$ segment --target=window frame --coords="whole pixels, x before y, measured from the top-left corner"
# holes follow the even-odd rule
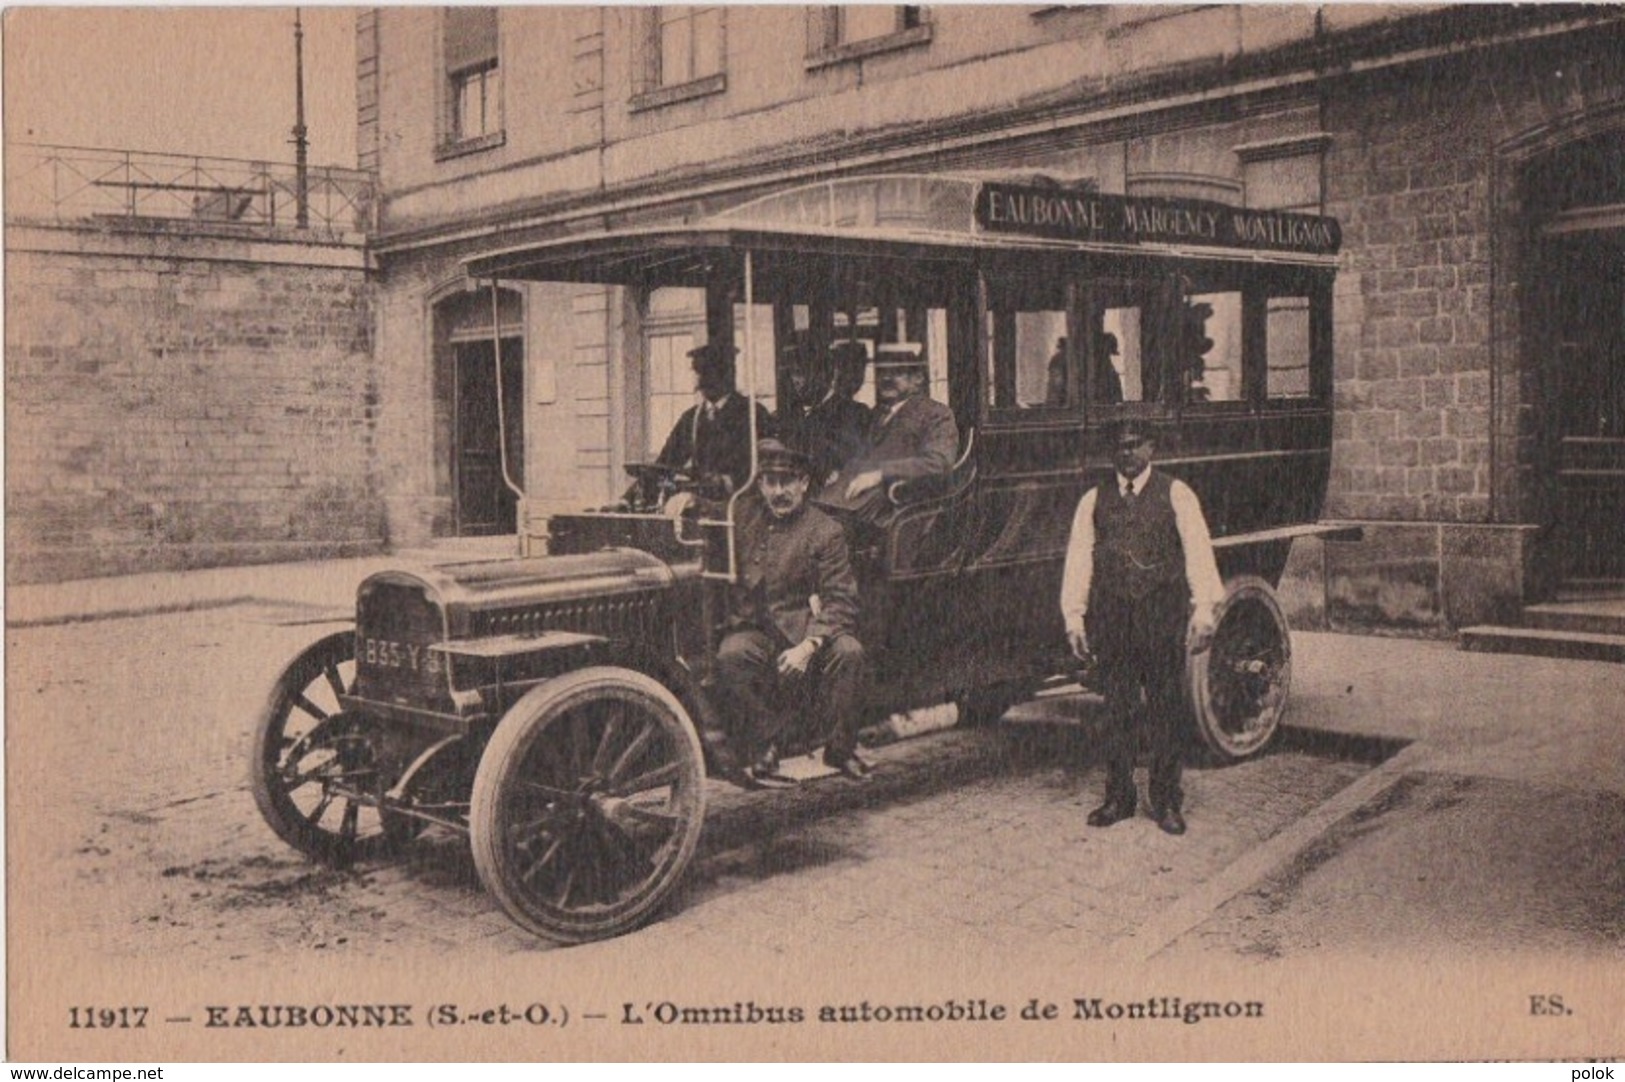
[[[983,422],[997,428],[1076,424],[1085,418],[1091,427],[1131,419],[1173,424],[1183,417],[1217,420],[1228,416],[1324,411],[1331,406],[1332,388],[1330,328],[1331,302],[1329,281],[1314,271],[1275,268],[1261,273],[1253,266],[1210,263],[1159,266],[1137,261],[1126,263],[1084,261],[1055,272],[1064,291],[1067,334],[1065,357],[1071,394],[1065,405],[1003,403],[992,390],[999,375],[1000,349],[993,330],[994,313],[1056,309],[1014,308],[1003,302],[996,267],[985,266],[979,315],[979,392]],[[1178,365],[1177,310],[1190,298],[1215,294],[1234,294],[1239,298],[1232,331],[1239,339],[1233,398],[1201,400],[1192,395],[1187,372]],[[1100,400],[1097,392],[1099,335],[1105,315],[1111,290],[1134,283],[1143,322],[1138,350],[1157,352],[1159,392],[1155,398]],[[1307,394],[1269,395],[1267,308],[1271,299],[1303,299],[1309,315],[1305,343],[1309,385]]]
[[[847,8],[842,5],[820,5],[808,9],[808,43],[805,67],[809,71],[856,61],[878,55],[926,45],[933,39],[933,24],[928,7],[919,5],[885,5],[893,8],[895,28],[891,32],[856,40],[845,40],[843,30]]]
[[[502,61],[502,24],[500,7],[488,7],[494,22],[495,42],[489,55],[453,66],[447,55],[446,25],[450,9],[441,8],[437,54],[439,106],[437,110],[438,130],[434,154],[436,161],[442,161],[503,146],[506,136],[504,65]],[[476,135],[465,135],[462,130],[462,94],[465,80],[477,77],[481,82],[485,113],[488,118],[486,130]],[[488,93],[494,84],[494,96]]]
[[[628,110],[635,113],[722,93],[727,89],[727,6],[719,4],[653,6],[635,10],[633,42],[635,82]],[[675,7],[687,8],[690,24],[690,53],[695,55],[698,27],[694,23],[699,15],[713,10],[716,14],[716,42],[717,70],[675,83],[665,82],[662,70],[662,29],[666,25],[662,20],[662,13]]]

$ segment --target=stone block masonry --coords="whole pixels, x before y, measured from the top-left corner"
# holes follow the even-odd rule
[[[383,548],[384,518],[376,483],[377,366],[372,353],[372,286],[359,247],[245,240],[90,225],[9,229],[6,284],[7,576],[10,582],[37,582],[109,574],[359,554]]]

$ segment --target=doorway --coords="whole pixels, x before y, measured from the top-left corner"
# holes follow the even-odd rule
[[[1549,554],[1558,590],[1570,594],[1625,590],[1625,548],[1619,530],[1625,519],[1625,140],[1617,130],[1564,147],[1537,163],[1527,178],[1537,222],[1531,296],[1536,305],[1531,354],[1543,371],[1540,411],[1549,504]]]
[[[518,499],[504,479],[501,442],[506,438],[508,476],[523,489],[523,354],[521,338],[502,338],[500,367],[490,340],[453,343],[455,405],[452,462],[456,532],[460,537],[516,533]]]
[[[1619,534],[1625,519],[1625,227],[1548,238],[1551,250],[1545,262],[1554,271],[1554,401],[1548,411],[1553,424],[1554,466],[1553,542],[1560,583],[1569,588],[1625,586],[1625,546]]]

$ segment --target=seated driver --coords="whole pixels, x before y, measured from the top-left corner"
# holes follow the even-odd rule
[[[856,753],[856,733],[864,679],[864,650],[854,634],[860,604],[843,527],[806,501],[811,464],[807,456],[769,438],[758,445],[759,483],[737,502],[738,577],[730,589],[726,621],[715,667],[717,695],[727,726],[730,748],[741,761],[752,764],[750,776],[760,785],[782,780],[777,777],[778,753],[793,719],[807,717],[821,738],[827,736],[823,761],[855,781],[867,776],[869,767]]]
[[[727,495],[750,478],[751,402],[736,390],[735,361],[737,351],[730,345],[709,342],[688,352],[701,401],[679,416],[655,462],[679,470],[716,495]],[[758,438],[772,433],[770,416],[760,403],[755,404]],[[636,486],[628,495],[629,500],[636,496]]]
[[[922,355],[911,349],[900,351],[882,346],[874,363],[876,403],[857,454],[845,463],[819,496],[818,501],[846,509],[859,521],[878,525],[889,518],[888,488],[896,482],[949,473],[957,456],[960,436],[951,408],[928,397],[929,367]]]

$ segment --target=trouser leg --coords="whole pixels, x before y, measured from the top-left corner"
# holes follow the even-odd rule
[[[782,714],[776,701],[776,659],[779,652],[778,645],[771,636],[757,629],[746,629],[727,633],[719,648],[716,661],[717,688],[726,720],[726,731],[731,745],[745,763],[752,762],[777,736],[782,723]]]
[[[1183,702],[1178,671],[1169,667],[1153,675],[1149,683],[1146,722],[1149,762],[1149,798],[1153,809],[1181,808],[1183,797],[1181,785],[1182,767],[1181,715]]]
[[[1153,608],[1154,623],[1146,647],[1145,681],[1147,696],[1145,723],[1149,760],[1149,798],[1153,810],[1178,809],[1182,807],[1183,793],[1181,787],[1184,708],[1183,676],[1184,664],[1184,634],[1187,622],[1187,603],[1183,596],[1170,598]]]
[[[1103,663],[1102,681],[1106,704],[1105,762],[1106,770],[1105,802],[1131,807],[1136,803],[1137,795],[1133,774],[1138,745],[1139,683],[1129,665],[1121,659],[1111,663]]]
[[[855,750],[865,675],[865,657],[863,647],[853,635],[839,634],[826,641],[815,656],[810,667],[817,720],[821,732],[827,734],[826,754],[833,758],[849,758]]]

